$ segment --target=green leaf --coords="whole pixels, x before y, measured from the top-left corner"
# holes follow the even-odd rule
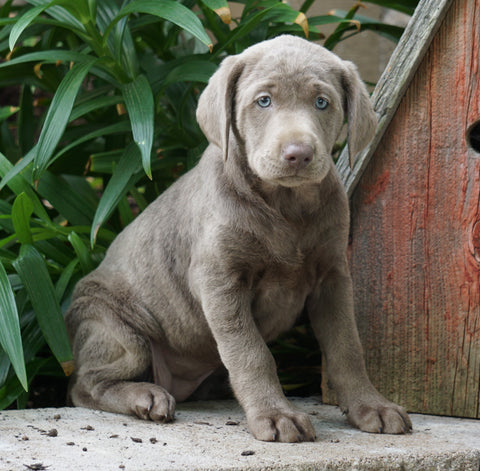
[[[241,25],[234,29],[226,41],[220,45],[219,49],[215,50],[214,57],[218,57],[222,51],[228,48],[228,46],[241,38],[245,37],[253,30],[269,15],[271,10],[279,4],[275,4],[274,6],[270,6],[259,12],[251,16],[248,20],[242,21]]]
[[[92,261],[89,250],[83,242],[79,235],[73,231],[69,234],[68,239],[72,245],[78,258],[84,275],[86,275],[92,271],[96,267]]]
[[[348,19],[344,19],[343,16],[338,16],[340,10],[335,10],[335,14],[323,15],[312,17],[308,19],[310,25],[319,26],[330,24],[344,23],[348,25],[352,25],[352,21]]]
[[[35,242],[35,247],[47,258],[62,265],[67,265],[71,261],[73,253],[66,243],[64,238],[57,237],[49,240],[43,240]]]
[[[23,192],[25,192],[33,204],[34,208],[34,213],[47,224],[52,224],[45,209],[32,188],[22,175],[17,174],[9,177],[7,184],[8,186],[14,193],[18,195]],[[2,153],[0,153],[0,177],[2,177],[2,186],[6,177],[14,167]]]
[[[11,362],[7,354],[2,350],[1,345],[0,347],[0,388],[6,382],[11,365]]]
[[[192,60],[186,63],[181,64],[170,72],[162,83],[163,87],[173,83],[177,83],[183,81],[190,81],[194,82],[207,83],[213,73],[217,70],[218,66],[213,62],[205,60]]]
[[[229,6],[226,0],[202,0],[202,3],[215,12],[221,19],[223,23],[227,24],[231,23],[231,14]]]
[[[0,63],[0,68],[5,68],[25,63],[32,62],[57,63],[58,61],[65,62],[71,62],[80,63],[92,61],[93,57],[86,54],[73,51],[67,51],[58,49],[60,50],[52,50],[42,51],[25,54],[19,57]]]
[[[111,174],[114,170],[120,159],[123,154],[122,150],[114,150],[112,151],[102,152],[90,155],[90,167],[89,165],[90,172],[95,173]]]
[[[78,139],[70,143],[62,149],[52,157],[51,162],[52,163],[75,147],[83,143],[96,138],[106,136],[110,134],[128,132],[132,126],[126,121],[121,121],[91,132],[84,135]],[[153,121],[153,115],[152,118]]]
[[[121,221],[123,226],[126,226],[131,223],[134,219],[128,198],[125,195],[120,201],[118,205],[118,210],[120,218]]]
[[[37,181],[45,169],[48,167],[49,161],[56,147],[62,136],[68,122],[75,98],[84,78],[96,60],[90,57],[90,60],[83,63],[77,64],[68,72],[60,84],[49,108],[36,148],[32,178]]]
[[[67,27],[70,29],[81,31],[85,31],[85,29],[81,22],[75,16],[70,13],[64,8],[60,6],[53,6],[48,9],[48,14],[62,24],[62,26]],[[28,0],[29,3],[35,5],[44,5],[49,3],[49,0]],[[84,2],[77,2],[75,3],[80,4]]]
[[[36,150],[37,149],[33,148],[18,162],[13,166],[7,158],[0,153],[0,176],[2,176],[0,183],[0,190],[4,188],[7,184],[17,195],[22,191],[27,191],[25,190],[21,190],[18,192],[11,187],[10,180],[16,177],[32,162],[35,156]],[[21,180],[17,179],[17,183]]]
[[[35,132],[35,128],[37,120],[34,115],[33,104],[33,98],[30,85],[24,85],[22,91],[20,102],[20,107],[17,124],[18,124],[18,142],[23,156],[29,151],[30,151],[34,144]]]
[[[221,8],[229,8],[227,0],[201,0],[204,5],[205,5],[209,8],[214,11]]]
[[[419,1],[420,0],[401,0],[397,1],[379,0],[365,0],[366,2],[378,5],[382,7],[387,8],[393,9],[404,13],[412,16]]]
[[[6,232],[11,233],[15,232],[11,219],[12,206],[4,200],[0,199],[0,227],[6,230]]]
[[[21,192],[16,198],[13,204],[12,211],[12,221],[17,237],[21,244],[32,244],[33,241],[30,226],[30,218],[33,212],[34,207],[32,202],[25,192]]]
[[[73,121],[89,113],[98,109],[104,109],[117,104],[123,102],[122,97],[118,96],[104,96],[102,97],[95,97],[88,101],[75,106],[72,111],[70,118],[70,121]]]
[[[344,20],[352,20],[356,13],[360,7],[360,3],[356,3],[348,12],[345,12],[345,17],[339,20],[339,24],[333,33],[325,39],[323,46],[329,50],[333,50],[336,45],[340,42],[345,31],[350,28],[349,22],[345,22]]]
[[[197,16],[189,9],[180,3],[174,0],[133,0],[123,8],[119,12],[107,29],[104,36],[106,41],[110,32],[117,22],[123,17],[133,13],[141,13],[150,14],[167,20],[177,25],[190,33],[210,48],[212,48],[212,43],[210,39]]]
[[[341,35],[347,31],[354,31],[354,34],[368,30],[373,31],[382,36],[394,42],[398,42],[405,28],[384,23],[365,16],[355,14],[351,19],[343,19],[350,16],[350,12],[339,10],[334,10],[331,16],[340,25],[337,29],[337,35],[333,35],[325,40],[326,47],[330,47],[333,43],[334,46],[337,43],[332,42],[332,38],[337,42],[341,39],[339,38],[346,39],[346,37]],[[312,20],[312,24],[317,24],[314,17]]]
[[[62,314],[55,292],[55,290],[43,258],[33,246],[29,245],[23,245],[20,252],[20,255],[13,264],[27,291],[39,325],[48,344],[51,350],[61,365],[66,375],[70,375],[73,370],[73,362],[71,349]]]
[[[266,18],[269,21],[276,22],[280,22],[295,23],[301,26],[306,36],[308,33],[308,26],[306,18],[304,14],[294,9],[286,3],[277,3],[269,12]]]
[[[112,33],[107,37],[107,44],[116,62],[132,81],[138,74],[139,68],[137,51],[130,31],[128,17],[124,16],[115,26]],[[96,24],[102,35],[102,36],[118,13],[122,3],[117,0],[103,0],[97,4],[96,15]]]
[[[43,198],[47,199],[52,206],[71,224],[78,225],[90,225],[94,215],[95,207],[90,204],[69,185],[64,179],[49,172],[45,172],[39,183],[38,192]]]
[[[0,313],[0,345],[8,356],[19,380],[24,390],[28,391],[28,386],[25,365],[18,314],[13,292],[4,267],[0,262],[0,304],[1,308]]]
[[[8,106],[4,106],[6,107],[0,107],[0,122],[4,121],[11,116],[19,111],[19,107]]]
[[[56,295],[58,300],[61,301],[65,293],[65,291],[74,273],[79,262],[79,258],[75,258],[65,267],[60,276],[56,284],[55,289]]]
[[[118,165],[106,187],[98,206],[92,225],[90,239],[92,247],[94,245],[99,228],[108,218],[135,180],[134,174],[141,169],[139,149],[133,142],[126,149],[120,160]]]
[[[13,50],[16,42],[22,33],[35,19],[39,15],[47,8],[52,5],[56,3],[56,1],[53,1],[47,4],[40,5],[30,9],[18,19],[13,26],[10,33],[9,42],[9,46],[10,50]]]
[[[144,75],[140,75],[132,82],[123,86],[122,91],[127,111],[130,119],[134,140],[140,150],[142,157],[142,162],[145,172],[150,179],[152,179],[151,166],[151,153],[153,141],[154,121],[154,101],[152,91],[147,79]]]

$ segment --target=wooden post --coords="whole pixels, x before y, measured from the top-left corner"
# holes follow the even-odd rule
[[[370,377],[378,389],[389,398],[407,407],[409,411],[480,418],[480,157],[477,134],[480,130],[480,0],[456,0],[449,9],[412,79],[390,122],[369,152],[371,156],[370,162],[362,163],[365,169],[349,188],[352,195],[352,238],[350,258],[355,290],[356,315]],[[326,387],[324,394],[328,403],[332,398]],[[353,181],[344,175],[345,183]],[[439,2],[424,2],[439,6]]]

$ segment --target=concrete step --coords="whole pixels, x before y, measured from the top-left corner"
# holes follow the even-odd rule
[[[79,408],[23,410],[0,412],[0,471],[22,471],[32,469],[54,471],[97,471],[218,470],[258,471],[263,470],[443,470],[480,471],[480,421],[412,414],[414,433],[401,436],[368,434],[349,427],[339,408],[320,404],[315,398],[292,399],[296,406],[310,414],[317,433],[317,440],[313,443],[286,444],[261,442],[254,439],[247,429],[244,413],[235,401],[190,402],[178,405],[175,423],[165,425],[156,424],[125,416]]]

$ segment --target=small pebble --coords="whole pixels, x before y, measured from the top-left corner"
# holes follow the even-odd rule
[[[45,470],[49,467],[47,466],[45,466],[41,463],[35,463],[31,465],[24,464],[24,466],[28,469],[38,471]]]
[[[250,456],[255,454],[255,452],[251,450],[246,450],[241,453],[242,456]]]

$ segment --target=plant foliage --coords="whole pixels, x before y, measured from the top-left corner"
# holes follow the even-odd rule
[[[194,118],[198,95],[222,59],[228,54],[238,53],[253,43],[284,33],[306,36],[313,40],[323,39],[322,26],[333,23],[337,28],[324,42],[331,49],[345,37],[366,30],[374,30],[396,41],[403,30],[357,15],[359,2],[348,11],[307,18],[313,0],[306,0],[298,11],[278,0],[244,0],[241,16],[233,19],[226,0],[27,0],[25,5],[14,5],[13,0],[6,0],[0,10],[0,410],[16,401],[19,406],[25,405],[29,385],[35,376],[44,374],[69,375],[73,369],[72,356],[63,320],[75,283],[98,265],[116,234],[182,173],[195,165],[207,143]],[[416,0],[391,2],[371,1],[409,13],[413,11]],[[278,351],[288,351],[288,342],[276,346]]]

